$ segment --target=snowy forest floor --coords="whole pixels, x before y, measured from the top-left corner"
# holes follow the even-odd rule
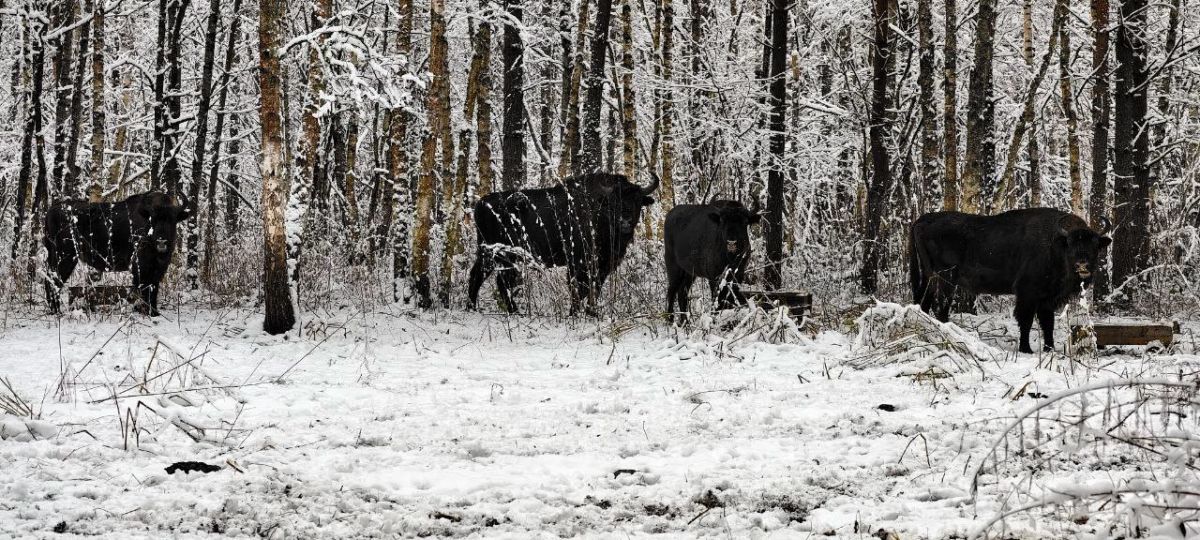
[[[846,331],[815,331],[779,343],[710,331],[682,332],[659,322],[565,321],[452,312],[416,313],[387,310],[310,315],[301,335],[267,336],[259,330],[261,314],[243,310],[185,312],[160,317],[75,315],[56,321],[42,315],[9,315],[0,336],[0,374],[42,417],[31,435],[0,441],[0,537],[57,537],[57,533],[106,538],[188,538],[214,535],[284,538],[435,537],[628,537],[660,532],[662,538],[873,538],[949,538],[969,536],[1000,509],[1013,486],[990,476],[972,501],[969,474],[1010,419],[1046,395],[1105,378],[1196,370],[1195,344],[1184,343],[1170,355],[1150,355],[1139,349],[1106,352],[1101,368],[1083,370],[1064,358],[1010,354],[980,370],[927,379],[895,363],[859,370],[846,366],[854,336]],[[1075,525],[1045,513],[1010,520],[1005,537],[1055,537]],[[992,345],[1013,351],[1012,324],[1006,314],[977,317]],[[1121,474],[1121,464],[1098,471],[1083,459],[1076,467],[1043,472],[1036,482]],[[166,473],[163,468],[182,460],[221,465],[217,472]],[[1196,324],[1185,324],[1185,334],[1195,336]]]

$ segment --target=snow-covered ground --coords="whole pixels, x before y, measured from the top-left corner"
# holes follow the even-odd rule
[[[978,497],[970,497],[971,474],[1008,422],[1046,396],[1089,382],[1140,374],[1185,372],[1200,363],[1186,344],[1171,356],[1108,355],[1085,371],[1064,359],[1012,354],[945,377],[922,376],[910,365],[882,361],[860,370],[842,364],[860,356],[851,334],[831,331],[772,339],[720,331],[686,333],[646,319],[621,322],[392,311],[309,314],[302,335],[267,336],[258,313],[232,310],[173,313],[152,321],[140,316],[10,317],[0,335],[0,373],[45,421],[24,423],[35,432],[12,437],[23,421],[4,416],[10,437],[0,442],[0,537],[44,537],[60,532],[105,538],[186,538],[216,535],[280,538],[465,537],[581,537],[746,538],[962,538],[976,532],[1011,496],[1005,479],[986,473]],[[1037,513],[1008,521],[1009,537],[1036,538],[1066,534],[1059,522]],[[1097,474],[1092,460],[1079,459],[1077,470],[1058,468],[1036,478],[1039,483]],[[165,467],[185,460],[221,466],[215,473],[166,474]],[[990,345],[1011,352],[1012,338],[993,331]],[[994,329],[1012,332],[1007,316],[984,320]],[[1112,477],[1135,465],[1115,465],[1100,472]]]

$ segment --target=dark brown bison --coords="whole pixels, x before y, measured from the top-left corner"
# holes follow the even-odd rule
[[[1015,314],[1020,330],[1019,352],[1032,353],[1029,337],[1034,317],[1038,319],[1042,332],[1045,350],[1052,350],[1055,311],[1091,283],[1100,256],[1112,240],[1089,228],[1082,218],[1049,207],[1009,211],[995,216],[983,216],[954,212],[938,212],[923,215],[912,224],[910,240],[910,278],[914,301],[943,322],[948,320],[950,308],[957,288],[968,294],[1012,294],[1016,296]]]
[[[575,314],[582,302],[588,314],[595,314],[595,302],[608,275],[619,265],[632,241],[643,208],[654,202],[650,196],[659,184],[657,177],[646,187],[636,185],[622,175],[594,173],[566,179],[562,185],[549,188],[495,192],[482,198],[475,204],[473,215],[478,239],[476,259],[471,270],[468,293],[470,307],[475,309],[480,287],[493,271],[497,271],[497,287],[508,312],[517,312],[516,293],[522,283],[517,263],[526,260],[548,267],[566,267],[571,285],[571,314]]]
[[[750,257],[749,226],[760,221],[758,212],[748,209],[739,202],[728,200],[715,200],[707,204],[678,205],[667,214],[664,230],[664,256],[668,280],[667,309],[668,317],[673,320],[677,301],[679,312],[685,317],[688,311],[688,296],[694,281],[697,277],[707,279],[718,309],[726,309],[745,304],[746,300],[739,288],[745,277],[745,269]]]
[[[131,196],[118,203],[92,203],[76,200],[61,201],[50,208],[46,217],[43,241],[48,253],[48,278],[45,283],[47,300],[52,311],[56,313],[60,311],[59,291],[72,274],[78,263],[82,261],[97,272],[131,271],[133,284],[145,303],[144,310],[153,316],[158,315],[158,289],[171,261],[177,238],[176,225],[191,216],[194,210],[188,205],[179,203],[164,193],[148,192]]]

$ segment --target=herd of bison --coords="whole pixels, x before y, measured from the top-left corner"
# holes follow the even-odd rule
[[[1111,240],[1072,214],[1049,208],[1032,208],[984,216],[949,211],[924,214],[912,224],[909,239],[910,277],[914,303],[945,322],[956,294],[1015,294],[1015,314],[1020,330],[1019,351],[1032,353],[1029,336],[1035,315],[1041,327],[1045,350],[1052,350],[1055,311],[1090,283],[1099,258]],[[570,284],[572,313],[596,314],[596,301],[607,277],[621,262],[634,238],[643,208],[652,204],[659,178],[642,187],[617,174],[595,173],[569,178],[556,187],[494,192],[477,201],[473,213],[478,245],[467,288],[470,307],[475,309],[481,284],[494,272],[502,306],[510,312],[518,312],[517,293],[521,287],[520,262],[534,263],[546,267],[566,267]],[[57,202],[46,215],[43,243],[47,249],[46,299],[52,312],[60,312],[60,291],[80,260],[95,272],[130,271],[142,301],[140,308],[151,315],[158,314],[158,287],[169,266],[177,239],[176,225],[194,214],[194,206],[162,193],[148,191],[115,203]],[[759,212],[733,200],[713,200],[708,203],[676,205],[665,218],[664,257],[668,283],[666,309],[669,318],[686,317],[689,291],[696,277],[707,279],[718,309],[732,308],[747,302],[740,289],[750,257],[749,226],[760,222]]]

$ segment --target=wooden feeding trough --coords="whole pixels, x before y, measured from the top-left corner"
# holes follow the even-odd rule
[[[1071,339],[1073,344],[1083,341],[1090,335],[1094,335],[1096,345],[1099,349],[1108,346],[1146,346],[1158,341],[1163,347],[1168,347],[1174,342],[1174,335],[1180,331],[1179,323],[1168,321],[1101,321],[1090,326],[1082,325],[1071,325]]]
[[[136,292],[132,286],[110,285],[93,285],[89,286],[72,286],[68,288],[69,296],[69,304],[78,301],[82,301],[87,310],[94,310],[97,306],[106,305],[115,305],[125,303],[135,303],[138,299]]]
[[[787,307],[789,316],[798,323],[802,323],[804,314],[812,309],[812,294],[804,291],[764,291],[743,289],[742,292],[750,302],[764,309],[774,309],[780,307]]]

